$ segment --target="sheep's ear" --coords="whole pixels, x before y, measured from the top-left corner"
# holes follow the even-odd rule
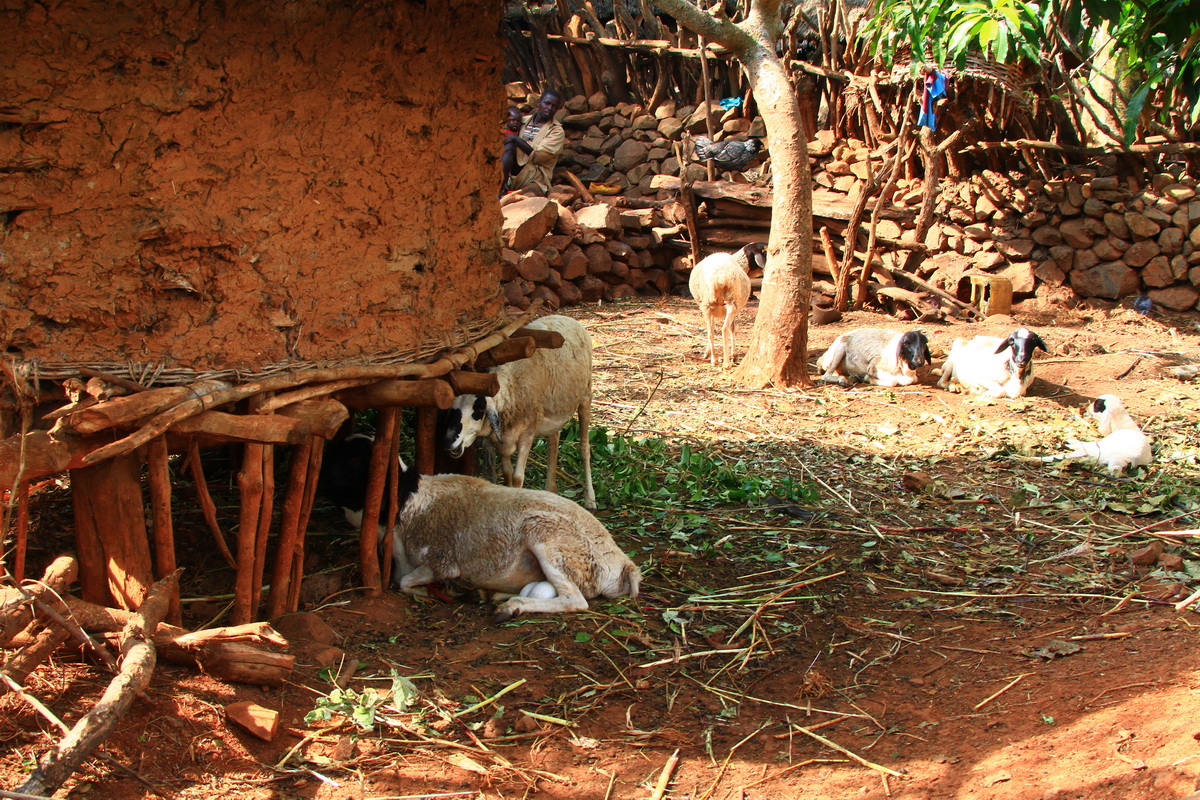
[[[1093,413],[1098,414],[1103,414],[1106,409],[1106,401],[1102,398],[1098,398],[1093,402],[1092,407]]]
[[[1011,347],[1014,345],[1014,341],[1012,335],[1011,335],[1003,341],[997,348],[995,351],[995,354],[1000,354],[1006,349]]]
[[[484,417],[487,410],[487,401],[485,396],[480,395],[475,397],[472,407],[472,417],[476,420],[482,420]]]
[[[486,416],[489,423],[492,428],[494,436],[499,440],[503,440],[503,431],[501,421],[498,413],[493,407],[488,406],[486,410]]]
[[[932,357],[931,352],[929,348],[926,343],[923,349],[925,359],[927,363],[932,363]]]
[[[1036,348],[1040,348],[1044,352],[1049,353],[1048,348],[1042,339],[1035,333],[1031,333],[1030,340]]]

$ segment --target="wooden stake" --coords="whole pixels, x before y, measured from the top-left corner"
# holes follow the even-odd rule
[[[394,439],[399,412],[397,408],[386,408],[379,411],[377,431],[372,453],[360,534],[360,568],[362,584],[367,588],[368,595],[375,596],[382,594],[382,588],[378,551],[378,528],[387,473],[389,468],[388,462],[396,458],[396,452],[389,452]]]
[[[429,409],[418,409],[417,426],[415,438],[415,452],[416,468],[419,474],[426,475],[434,474],[436,467],[436,452],[437,448],[436,433],[436,413]]]
[[[176,570],[175,548],[171,510],[171,488],[167,444],[164,437],[158,437],[150,442],[147,453],[148,471],[152,517],[152,533],[155,555],[155,574],[160,580]],[[170,598],[170,603],[166,618],[169,623],[176,625],[181,623],[181,610],[178,590]]]
[[[272,518],[275,487],[274,454],[274,447],[266,444],[263,448],[262,459],[263,491],[255,542],[254,570],[251,607],[255,616],[260,605],[262,588],[265,571],[266,553]]]
[[[263,495],[263,478],[262,474],[264,446],[259,444],[246,444],[243,449],[242,465],[237,477],[240,493],[241,509],[238,532],[238,545],[234,605],[232,620],[235,625],[251,622],[256,612],[253,602],[255,594],[253,587],[255,564],[256,541]]]
[[[265,614],[267,619],[273,619],[284,613],[290,589],[294,553],[299,535],[299,523],[307,488],[308,470],[313,444],[313,436],[307,441],[292,450],[290,468],[286,492],[281,513],[279,538],[277,542],[270,589]]]
[[[384,536],[381,542],[380,550],[382,554],[381,577],[382,586],[385,590],[391,585],[393,561],[392,554],[394,529],[399,512],[399,458],[391,457],[388,463],[387,497],[388,501],[386,518],[384,522]],[[392,442],[389,446],[389,452],[393,454],[398,453],[402,427],[397,423],[394,427]],[[436,411],[428,408],[419,408],[418,419],[423,419],[426,415],[436,420]]]
[[[236,569],[236,561],[233,556],[217,521],[215,505],[209,492],[201,461],[198,442],[193,441],[189,449],[187,462],[204,518],[212,534],[219,552],[230,567]]]
[[[29,520],[29,480],[23,478],[16,487],[16,500],[17,504],[15,552],[11,572],[12,576],[17,583],[21,582],[24,578]]]
[[[324,440],[313,437],[306,480],[305,496],[297,526],[297,539],[293,552],[292,571],[288,589],[287,611],[298,611],[304,563],[305,535],[314,499],[323,456]]]

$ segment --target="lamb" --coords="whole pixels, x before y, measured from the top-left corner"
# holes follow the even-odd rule
[[[862,382],[883,386],[905,386],[913,384],[917,379],[916,371],[931,362],[928,340],[923,332],[916,330],[899,333],[891,330],[874,328],[862,328],[849,331],[838,336],[817,362],[817,369],[824,373],[819,380],[844,386]]]
[[[1042,462],[1049,462],[1067,459],[1092,459],[1115,476],[1130,467],[1146,466],[1152,459],[1150,440],[1128,413],[1120,399],[1111,393],[1100,396],[1089,405],[1088,411],[1096,423],[1102,439],[1095,442],[1066,439],[1069,451],[1039,458]]]
[[[591,338],[582,324],[570,317],[551,315],[531,323],[528,328],[555,331],[565,337],[563,347],[556,349],[540,349],[530,358],[501,365],[493,370],[499,380],[499,390],[493,398],[465,394],[457,398],[447,413],[443,445],[456,458],[480,436],[490,436],[497,448],[506,485],[519,488],[523,486],[527,459],[535,436],[546,436],[548,444],[546,491],[556,491],[557,455],[560,431],[577,413],[580,421],[580,446],[584,472],[585,508],[596,508],[591,473],[589,431],[592,397]],[[515,469],[511,459],[516,452]]]
[[[953,392],[965,392],[998,398],[1002,397],[1015,398],[1024,395],[1033,380],[1033,357],[1035,348],[1048,353],[1048,347],[1037,334],[1025,328],[1019,328],[1004,339],[988,336],[977,336],[969,341],[956,339],[944,365],[938,386]]]
[[[728,368],[733,357],[735,318],[748,301],[752,289],[748,271],[752,262],[760,268],[765,266],[765,244],[754,241],[733,254],[715,253],[704,258],[693,268],[689,280],[689,289],[707,323],[708,342],[705,354],[711,365],[716,366],[714,332],[718,318],[722,318],[723,367]]]
[[[480,588],[512,596],[497,607],[494,620],[505,621],[520,613],[552,613],[585,611],[590,598],[637,597],[641,579],[640,569],[618,548],[608,531],[594,516],[574,502],[547,491],[497,486],[479,478],[457,475],[415,476],[406,471],[393,541],[394,572],[402,591],[411,592],[436,581],[461,580]]]

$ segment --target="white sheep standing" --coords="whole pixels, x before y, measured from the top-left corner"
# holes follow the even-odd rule
[[[551,315],[529,324],[527,328],[559,332],[564,338],[564,346],[554,349],[539,349],[529,358],[500,365],[491,370],[498,377],[499,389],[494,397],[460,395],[447,412],[444,446],[456,458],[480,436],[490,436],[498,451],[506,484],[518,488],[523,486],[527,459],[534,437],[547,437],[547,468],[546,491],[556,491],[557,456],[560,432],[576,414],[579,418],[581,455],[584,472],[585,508],[596,508],[591,474],[589,432],[592,396],[591,338],[582,324],[567,316]],[[516,453],[515,468],[511,462]]]
[[[944,364],[938,386],[953,392],[964,392],[998,398],[1002,397],[1015,398],[1024,395],[1033,380],[1033,355],[1036,348],[1048,353],[1048,347],[1037,334],[1025,328],[1019,328],[1007,337],[977,336],[970,340],[956,339]]]
[[[575,502],[546,491],[497,486],[482,479],[459,475],[418,476],[406,470],[400,493],[400,508],[392,538],[396,580],[403,591],[414,592],[424,585],[439,581],[460,580],[482,589],[513,596],[498,606],[494,619],[502,622],[519,613],[552,613],[585,611],[591,597],[638,596],[641,571],[618,547],[603,524]]]
[[[889,387],[912,385],[917,379],[917,370],[929,363],[931,358],[926,335],[918,330],[902,332],[876,328],[862,328],[849,331],[838,336],[817,361],[817,370],[823,373],[819,380],[844,386],[859,382]]]
[[[1065,440],[1069,451],[1039,458],[1045,462],[1070,459],[1092,459],[1115,476],[1128,468],[1147,465],[1152,461],[1151,441],[1129,414],[1118,396],[1107,394],[1098,397],[1089,405],[1088,412],[1095,421],[1102,438],[1098,441]]]
[[[761,268],[765,265],[765,244],[755,241],[734,253],[715,253],[704,258],[693,268],[689,280],[689,289],[706,321],[708,337],[706,354],[712,366],[716,365],[714,333],[718,318],[722,320],[723,367],[728,368],[733,357],[735,318],[748,301],[752,289],[748,273],[752,261]]]

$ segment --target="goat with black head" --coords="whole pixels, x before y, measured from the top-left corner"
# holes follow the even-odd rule
[[[1019,328],[1007,337],[977,336],[970,340],[956,339],[944,365],[938,386],[953,392],[962,392],[987,396],[1015,398],[1024,395],[1033,380],[1033,357],[1036,349],[1050,352],[1040,336],[1026,328]]]
[[[860,328],[839,335],[817,362],[817,369],[823,373],[819,380],[844,386],[860,382],[883,386],[906,386],[917,382],[917,371],[931,362],[927,336],[919,330],[902,332],[873,328]]]

